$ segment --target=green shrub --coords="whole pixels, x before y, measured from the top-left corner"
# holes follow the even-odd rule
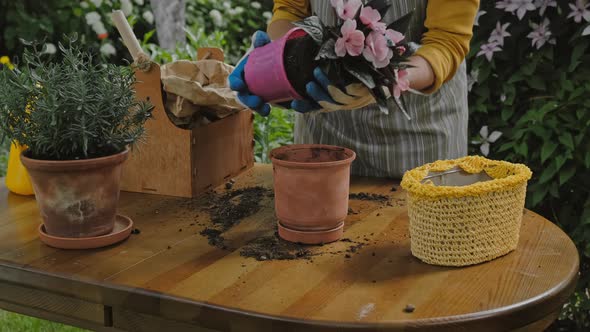
[[[203,27],[206,34],[210,34],[216,31],[223,31],[225,36],[225,46],[226,56],[229,63],[235,64],[250,46],[252,34],[257,30],[265,30],[268,22],[271,16],[271,3],[267,1],[231,0],[222,1],[216,0],[194,0],[188,2],[187,9],[187,24],[190,26]]]
[[[0,53],[18,57],[23,52],[24,46],[19,39],[30,41],[42,41],[46,43],[46,52],[51,53],[57,51],[56,45],[63,35],[75,32],[79,34],[81,42],[85,43],[87,47],[97,50],[102,58],[111,62],[121,64],[123,58],[127,56],[126,48],[119,39],[109,16],[112,11],[118,9],[123,9],[138,36],[142,36],[149,31],[154,29],[153,17],[148,0],[83,0],[79,1],[63,0],[50,0],[38,1],[28,0],[18,1],[0,0]]]
[[[136,101],[133,86],[136,77],[130,67],[121,67],[111,64],[105,65],[95,62],[91,54],[79,50],[71,38],[68,47],[58,44],[63,58],[60,62],[50,62],[44,59],[45,55],[33,47],[32,51],[26,50],[19,70],[3,69],[0,73],[0,130],[12,141],[16,141],[28,147],[32,158],[41,159],[60,160],[83,159],[104,156],[119,152],[140,139],[144,131],[143,125],[151,114],[151,105]]]
[[[203,28],[190,28],[186,30],[187,34],[187,43],[182,46],[178,44],[173,52],[160,47],[157,43],[151,43],[151,38],[155,30],[150,32],[145,35],[141,44],[142,47],[152,60],[161,64],[173,62],[179,60],[196,60],[197,54],[197,50],[201,47],[218,47],[225,50],[227,43],[225,39],[225,33],[222,31],[215,31],[210,34],[206,34]]]
[[[280,108],[272,108],[270,115],[266,117],[256,115],[254,124],[255,152],[255,156],[256,162],[263,163],[270,163],[269,154],[272,149],[285,145],[293,143],[294,115],[293,111]]]
[[[481,2],[482,10],[472,43],[472,50],[468,58],[470,70],[470,131],[474,141],[471,153],[485,152],[491,144],[490,157],[528,164],[535,174],[528,186],[527,205],[556,223],[570,235],[580,251],[582,273],[576,293],[566,307],[556,328],[587,330],[590,326],[590,299],[588,291],[590,284],[590,172],[590,98],[590,67],[584,64],[590,63],[590,36],[582,35],[588,24],[581,16],[578,23],[576,16],[571,15],[575,1],[537,1],[534,10],[506,11],[514,8],[498,8],[509,1]],[[487,133],[480,130],[484,126],[489,129]]]

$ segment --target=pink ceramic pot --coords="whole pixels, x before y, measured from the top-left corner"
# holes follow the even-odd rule
[[[254,95],[260,96],[265,102],[274,103],[288,101],[295,99],[303,99],[296,91],[288,80],[284,63],[284,54],[285,46],[288,40],[305,36],[306,34],[301,28],[293,28],[282,37],[264,46],[253,49],[249,55],[244,71],[245,80],[250,92]]]
[[[352,150],[340,147],[327,145],[291,145],[274,149],[271,153],[273,168],[276,216],[279,220],[279,235],[287,241],[311,244],[328,243],[342,238],[344,221],[348,213],[348,208],[351,164],[356,156]]]

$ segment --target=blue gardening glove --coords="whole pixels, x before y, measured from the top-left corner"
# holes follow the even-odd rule
[[[291,103],[291,107],[295,110],[302,113],[319,110],[322,110],[327,112],[341,110],[351,110],[360,108],[376,102],[374,98],[367,87],[360,83],[353,83],[345,86],[344,91],[336,86],[330,81],[325,73],[317,66],[313,73],[315,80],[310,82],[306,86],[306,91],[308,95],[313,100],[295,100]]]
[[[256,31],[252,37],[252,44],[250,49],[238,63],[228,78],[230,88],[233,90],[238,92],[238,100],[247,107],[257,112],[263,116],[267,116],[270,112],[271,109],[269,104],[265,103],[259,96],[252,95],[248,89],[244,76],[244,69],[248,59],[250,51],[255,48],[261,47],[271,42],[269,37],[264,31]]]

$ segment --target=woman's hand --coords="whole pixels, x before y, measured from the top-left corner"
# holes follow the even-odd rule
[[[434,84],[435,80],[435,76],[432,67],[422,56],[414,55],[410,57],[408,63],[411,67],[407,69],[408,76],[407,77],[410,83],[410,88],[414,90],[421,91],[425,90],[429,88]]]
[[[325,73],[317,66],[313,72],[314,80],[306,84],[306,93],[312,99],[299,100],[295,100],[291,103],[291,107],[298,112],[303,113],[319,110],[327,111],[352,110],[366,106],[376,102],[368,89],[362,83],[354,83],[347,85],[341,89],[335,85],[330,81]]]
[[[245,67],[248,60],[248,56],[249,52],[242,58],[228,77],[229,87],[233,90],[238,92],[238,98],[241,103],[247,107],[257,112],[263,116],[267,116],[271,110],[270,104],[266,103],[258,96],[251,94],[245,81],[244,72]],[[251,50],[255,48],[261,47],[271,42],[269,36],[264,31],[256,31],[252,37],[252,43]]]

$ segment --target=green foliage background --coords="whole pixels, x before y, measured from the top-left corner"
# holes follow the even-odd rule
[[[590,180],[590,97],[590,36],[582,36],[582,30],[589,25],[584,21],[577,23],[567,17],[575,0],[556,1],[557,7],[548,7],[543,16],[538,9],[527,11],[522,20],[512,13],[495,8],[497,1],[481,1],[481,10],[486,11],[475,28],[468,65],[473,84],[469,97],[470,109],[470,138],[474,141],[482,141],[479,132],[484,125],[503,135],[491,145],[490,158],[526,163],[535,173],[529,184],[527,206],[556,223],[570,235],[579,249],[581,261],[581,274],[576,293],[565,307],[559,321],[551,329],[555,331],[587,331],[590,327],[590,200],[589,196]],[[267,19],[263,13],[270,11],[271,1],[260,1],[261,9],[247,0],[187,0],[188,43],[171,53],[158,48],[151,26],[141,18],[141,13],[149,8],[146,0],[144,6],[134,6],[135,33],[143,38],[143,46],[157,61],[167,62],[182,58],[194,60],[196,48],[204,45],[224,47],[229,62],[235,63],[249,44],[249,38],[254,31],[265,26]],[[0,8],[9,10],[0,12],[0,18],[10,16],[10,20],[3,19],[1,24],[0,54],[19,55],[21,50],[15,35],[38,37],[46,34],[50,40],[56,40],[62,32],[86,31],[85,36],[95,48],[108,41],[117,47],[117,55],[107,60],[118,63],[126,53],[115,38],[99,41],[86,24],[83,16],[89,9],[78,8],[65,0],[47,0],[40,8],[29,8],[34,1],[12,2],[0,0]],[[274,147],[292,142],[294,116],[292,112],[274,108],[268,118],[255,117],[256,161],[268,163],[268,152]],[[486,43],[498,23],[510,23],[502,50],[494,53],[491,61],[477,55],[482,45]],[[555,45],[546,43],[538,49],[532,46],[529,34],[545,19],[549,20],[550,38],[555,38]],[[470,154],[480,154],[480,144],[470,145]],[[214,10],[221,14],[222,21],[212,19]],[[98,10],[104,15],[109,9],[105,7]]]
[[[472,79],[476,79],[469,96],[470,108],[470,131],[474,140],[482,139],[477,132],[485,125],[504,134],[492,145],[490,157],[528,164],[534,174],[528,186],[526,206],[540,213],[557,224],[570,235],[579,249],[581,262],[581,277],[578,283],[578,290],[562,313],[561,320],[553,328],[568,331],[587,331],[590,327],[590,297],[588,291],[590,284],[590,160],[590,63],[590,36],[582,36],[582,31],[588,25],[579,23],[567,17],[571,10],[568,1],[557,1],[557,7],[548,7],[542,16],[539,10],[529,11],[521,21],[513,14],[495,8],[495,2],[481,2],[481,10],[488,12],[479,18],[479,26],[475,28],[471,52],[468,58]],[[503,24],[509,23],[507,31],[512,35],[505,38],[501,50],[494,54],[491,62],[483,56],[477,56],[481,45],[485,44],[498,23]],[[538,49],[532,45],[529,35],[537,23],[549,21],[549,40],[554,38],[555,44],[547,42]],[[472,145],[471,153],[479,153],[478,145]]]

